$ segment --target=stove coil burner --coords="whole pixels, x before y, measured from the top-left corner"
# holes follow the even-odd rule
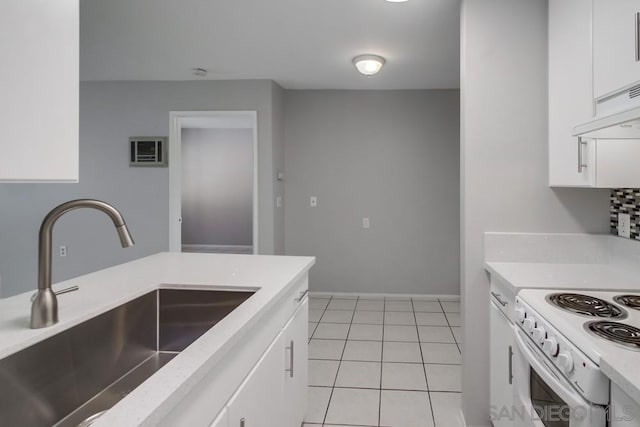
[[[619,295],[614,297],[614,301],[622,305],[636,310],[640,310],[640,295],[628,294],[630,295]]]
[[[627,313],[622,309],[613,304],[598,298],[580,294],[566,293],[556,293],[547,297],[550,302],[560,308],[573,313],[588,317],[611,318],[622,319],[627,317]]]
[[[640,329],[633,326],[617,322],[605,321],[593,321],[585,323],[585,329],[591,333],[605,339],[628,348],[640,351]]]

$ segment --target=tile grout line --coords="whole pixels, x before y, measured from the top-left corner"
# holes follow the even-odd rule
[[[414,304],[414,300],[415,299],[411,298],[412,311],[416,325],[416,332],[418,335],[418,346],[420,351],[420,355],[422,360],[422,366],[426,384],[427,391],[427,395],[431,412],[434,427],[436,427],[435,417],[429,384],[428,375],[427,377],[424,355],[422,350],[422,346],[420,340],[420,336],[416,313]]]
[[[438,298],[438,302],[441,307],[446,321],[452,335],[453,335],[455,344],[458,349],[459,353],[462,354],[462,352],[459,343],[458,343],[454,333],[453,332],[452,325],[451,325],[443,306],[442,307],[442,303]]]
[[[324,309],[322,314],[316,323],[316,325],[313,331],[310,335],[309,338],[308,343],[310,343],[313,338],[313,336],[315,333],[321,322],[322,318],[327,310],[330,303],[333,297],[330,297]]]
[[[353,321],[353,317],[355,316],[356,309],[359,298],[360,297],[356,297],[356,304],[354,307],[351,320],[351,323],[349,323],[349,327],[347,332],[347,336],[345,338],[345,342],[340,359],[338,362],[338,366],[329,398],[329,399],[323,420],[322,424],[325,425],[328,413],[336,386],[337,379],[340,369],[346,348],[351,327]],[[333,295],[330,299],[333,300]]]
[[[322,318],[333,298],[333,296],[330,296],[328,301],[324,309],[322,314],[318,320],[318,321],[314,330],[310,337],[309,342],[310,343],[313,338],[313,334],[314,335],[321,322]],[[323,422],[325,417],[326,419],[326,414],[328,410],[328,408],[333,390],[332,388],[327,406],[323,420]],[[309,384],[307,384],[307,387],[309,387]],[[321,426],[324,423],[320,423]],[[303,423],[304,425],[304,420]]]
[[[386,298],[383,298],[382,317],[382,337],[380,342],[381,344],[380,370],[380,382],[378,416],[378,426],[382,425],[381,424],[381,410],[382,388],[383,375],[384,357],[384,332],[386,313]]]

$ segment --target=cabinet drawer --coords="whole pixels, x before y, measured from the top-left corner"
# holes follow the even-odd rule
[[[283,324],[285,324],[294,314],[304,301],[307,295],[309,287],[308,284],[308,275],[306,275],[300,279],[286,295],[284,298],[284,303],[281,310]]]
[[[504,316],[509,319],[513,319],[513,308],[515,304],[515,291],[508,285],[504,283],[498,278],[493,277],[491,278],[490,293],[490,299]]]

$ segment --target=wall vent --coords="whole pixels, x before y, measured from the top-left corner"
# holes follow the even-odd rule
[[[137,167],[165,167],[168,165],[167,158],[167,137],[133,137],[129,139],[130,149],[130,166]]]
[[[636,85],[638,86],[635,86],[630,89],[629,90],[629,98],[631,98],[632,99],[637,97],[640,96],[640,85]]]

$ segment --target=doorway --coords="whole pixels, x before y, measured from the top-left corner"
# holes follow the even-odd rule
[[[257,111],[181,111],[170,113],[171,127],[169,150],[170,208],[169,247],[172,252],[196,252],[258,254],[258,247]]]

